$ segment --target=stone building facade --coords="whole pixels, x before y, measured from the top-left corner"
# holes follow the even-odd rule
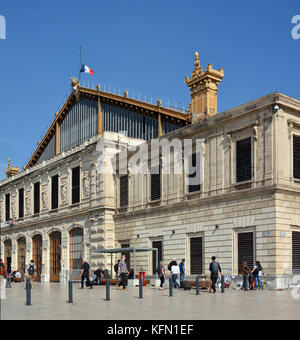
[[[121,96],[81,87],[76,80],[72,78],[72,93],[23,171],[9,166],[7,172],[8,178],[0,183],[0,216],[1,224],[1,256],[7,265],[22,271],[32,258],[38,263],[40,281],[64,281],[77,275],[82,258],[86,258],[94,269],[100,265],[108,269],[117,259],[94,252],[100,249],[128,247],[153,247],[159,249],[159,258],[167,264],[173,257],[186,259],[187,275],[207,274],[211,256],[217,256],[225,273],[238,274],[241,261],[246,259],[251,267],[257,259],[262,263],[265,273],[276,277],[280,287],[282,277],[300,268],[300,101],[278,93],[273,93],[217,115],[217,88],[224,75],[223,69],[213,70],[211,64],[203,71],[196,53],[195,68],[191,78],[185,77],[191,92],[192,102],[187,113],[164,108],[159,100],[156,105],[130,99],[127,93]],[[124,174],[103,171],[104,167],[127,150],[126,159],[136,157],[141,146],[150,146],[153,140],[162,141],[167,139],[172,143],[190,140],[194,151],[180,162],[199,166],[200,180],[197,185],[190,185],[191,176],[182,163],[181,171],[175,173],[179,162],[174,147],[170,149],[170,172],[166,173],[161,169],[157,174],[151,174],[151,164],[146,160],[144,173],[134,173],[129,165]],[[137,271],[145,270],[148,276],[156,273],[152,253],[137,253]],[[201,141],[201,153],[196,150],[197,141]],[[137,147],[136,151],[130,150],[131,146]]]

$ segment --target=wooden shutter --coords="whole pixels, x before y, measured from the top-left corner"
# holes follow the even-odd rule
[[[40,183],[38,182],[34,184],[34,214],[38,214],[40,211]]]
[[[158,266],[162,259],[162,241],[153,241],[152,246],[152,248],[157,248],[158,250]],[[152,253],[152,265],[153,275],[157,274],[156,273],[157,266],[156,265],[156,253],[154,250]]]
[[[191,238],[190,241],[190,247],[191,271],[191,275],[193,275],[202,274],[203,270],[203,241],[202,237],[197,237],[195,238]]]
[[[253,246],[253,232],[248,232],[246,233],[239,233],[238,236],[238,270],[240,270],[242,265],[242,261],[247,261],[248,267],[252,269],[253,267],[253,259],[254,255]]]
[[[72,170],[72,204],[75,204],[80,202],[80,168],[78,167],[73,169]]]
[[[151,201],[155,201],[161,199],[161,171],[160,167],[156,167],[151,169]]]
[[[51,199],[51,209],[54,210],[58,208],[58,175],[52,177],[52,181],[51,186],[52,186]]]
[[[19,218],[23,218],[24,216],[24,189],[19,189]]]
[[[10,194],[7,194],[5,197],[5,212],[6,220],[7,222],[10,218]]]
[[[296,232],[294,230],[292,233],[292,269],[295,270],[300,270],[300,232]]]
[[[128,206],[128,175],[125,175],[120,177],[120,207],[124,207]]]
[[[236,142],[236,181],[238,182],[242,182],[247,181],[252,179],[252,155],[251,138],[250,138]]]
[[[190,193],[198,191],[200,191],[201,187],[200,182],[200,176],[198,172],[199,179],[198,177],[198,179],[199,183],[194,184],[189,184],[188,187],[188,192]],[[198,160],[198,164],[200,167],[200,155],[198,154],[193,154],[192,157],[191,162],[192,167],[196,167]],[[193,180],[194,182],[197,174],[197,171],[195,169],[195,172],[193,174],[189,174],[189,179],[195,179]],[[198,170],[199,172],[199,169]]]
[[[293,174],[294,178],[299,179],[300,179],[300,137],[294,136],[293,139]]]

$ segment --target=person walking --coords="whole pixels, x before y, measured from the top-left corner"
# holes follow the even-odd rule
[[[254,276],[255,284],[255,288],[258,289],[258,288],[262,289],[262,285],[261,280],[262,272],[263,270],[260,262],[258,261],[256,261],[256,264],[252,272]]]
[[[118,287],[119,283],[119,279],[118,274],[119,264],[121,260],[119,259],[117,263],[115,264],[114,268],[116,280],[116,284]]]
[[[29,275],[30,282],[30,286],[32,290],[33,288],[33,284],[36,274],[37,271],[36,266],[34,262],[34,260],[31,260],[30,264],[28,265],[26,270],[28,275]]]
[[[210,263],[209,270],[211,273],[211,279],[212,283],[211,292],[216,293],[216,285],[218,278],[218,277],[222,275],[222,270],[220,264],[216,261],[216,257],[214,256],[211,258],[212,262]]]
[[[177,263],[177,260],[175,260],[171,268],[172,279],[174,284],[174,288],[176,289],[177,288],[179,289],[180,287],[178,283],[177,282],[177,278],[180,273],[180,271],[179,267]]]
[[[182,259],[182,260],[179,266],[180,272],[180,287],[182,287],[183,282],[185,278],[185,259]]]
[[[84,258],[82,261],[82,266],[80,274],[81,278],[81,285],[80,289],[84,289],[84,282],[85,278],[87,281],[87,285],[91,288],[89,289],[93,289],[93,287],[91,283],[89,278],[90,270],[90,266]]]
[[[243,283],[242,290],[247,291],[248,291],[248,287],[249,275],[251,271],[250,270],[247,264],[247,261],[243,261],[242,264],[241,270],[240,272],[243,277]]]
[[[129,290],[126,287],[127,280],[127,276],[129,273],[127,269],[127,266],[125,260],[126,260],[126,256],[124,255],[122,255],[122,257],[119,263],[118,270],[118,277],[122,278],[117,286],[118,291],[119,290],[121,285],[123,286],[123,290],[125,291]]]
[[[161,284],[160,282],[160,290],[161,290],[165,289],[163,288],[166,276],[164,266],[163,261],[161,261],[156,271],[158,273],[160,280]]]

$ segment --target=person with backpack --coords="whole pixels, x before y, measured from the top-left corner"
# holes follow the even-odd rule
[[[209,270],[211,273],[211,277],[212,285],[211,289],[213,293],[216,293],[216,283],[220,274],[221,277],[222,273],[222,270],[219,263],[216,261],[216,257],[214,256],[211,258],[212,262],[210,263]]]
[[[180,285],[182,286],[185,276],[185,259],[182,259],[182,260],[179,266],[180,272]]]
[[[36,266],[33,259],[27,267],[27,272],[29,276],[31,289],[33,288],[33,283],[35,278],[36,270],[37,272],[36,267]]]
[[[262,288],[262,284],[261,280],[262,272],[263,270],[261,265],[259,261],[256,261],[256,264],[252,272],[253,276],[254,276],[255,284],[255,288],[258,289],[258,286],[261,290]]]
[[[89,278],[90,272],[90,266],[85,259],[81,260],[83,261],[81,270],[80,274],[81,278],[81,288],[79,289],[84,289],[84,281],[86,278],[87,282],[87,286],[91,287],[90,288],[90,289],[94,289],[93,288],[92,284]]]
[[[124,255],[122,255],[122,258],[119,263],[118,270],[118,277],[121,277],[121,280],[117,286],[118,291],[120,289],[120,285],[122,285],[124,291],[128,291],[128,288],[126,288],[127,280],[127,276],[129,273],[127,269],[127,266],[125,260],[126,260],[126,256]]]
[[[165,280],[166,276],[164,266],[163,261],[161,261],[156,271],[159,276],[161,284],[160,285],[160,290],[161,290],[165,289],[163,287]]]
[[[119,259],[117,263],[115,264],[114,268],[116,280],[116,285],[118,286],[119,281],[118,272],[119,264],[121,260]]]

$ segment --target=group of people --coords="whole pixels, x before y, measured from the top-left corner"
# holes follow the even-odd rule
[[[19,270],[13,270],[12,268],[8,267],[6,268],[4,263],[2,259],[0,259],[0,276],[6,279],[7,281],[7,287],[10,288],[11,286],[11,282],[14,282],[18,280],[18,281],[22,279],[22,275]],[[33,282],[35,278],[36,272],[36,265],[35,265],[33,260],[32,259],[30,263],[26,268],[26,273],[27,273],[30,280],[31,287],[33,287]]]
[[[250,269],[247,263],[247,261],[243,261],[240,273],[243,277],[243,284],[242,288],[244,291],[248,291],[248,289],[253,290],[254,288],[257,289],[263,289],[262,282],[261,278],[262,278],[263,273],[263,269],[260,262],[256,260],[256,264],[253,269]]]

